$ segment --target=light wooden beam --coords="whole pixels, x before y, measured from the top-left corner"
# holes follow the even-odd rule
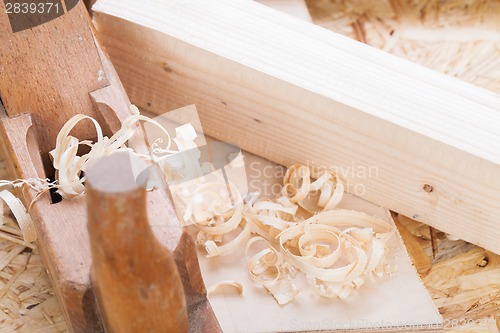
[[[244,149],[284,165],[298,162],[337,167],[347,183],[347,189],[354,194],[500,254],[500,99],[498,95],[409,62],[253,2],[240,0],[189,1],[159,0],[100,0],[94,7],[97,29],[133,102],[145,110],[160,113],[193,103],[197,105],[206,134],[238,144]]]

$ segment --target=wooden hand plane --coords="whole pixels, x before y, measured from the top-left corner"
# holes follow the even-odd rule
[[[15,33],[3,1],[0,5],[0,93],[2,103],[0,114],[0,144],[2,152],[12,176],[19,178],[54,178],[54,170],[49,158],[49,151],[55,148],[57,134],[66,121],[76,114],[83,114],[96,118],[108,136],[119,130],[124,119],[130,115],[130,103],[117,75],[107,56],[100,47],[84,4],[80,1],[70,9],[66,0],[60,4],[66,12],[46,22]],[[35,199],[37,193],[29,188],[22,188],[18,194],[28,208],[35,225],[38,244],[64,312],[71,332],[98,332],[104,330],[95,298],[89,273],[92,264],[91,249],[101,246],[97,241],[90,243],[87,228],[87,212],[85,195],[56,202],[48,192]],[[200,273],[194,241],[180,225],[168,191],[155,191],[147,194],[147,217],[154,236],[172,254],[182,281],[181,287],[185,296],[191,332],[218,331],[219,327],[206,296],[206,290]],[[80,139],[94,139],[93,127],[83,122],[74,128],[71,134]],[[146,149],[144,136],[139,132],[129,142],[131,147],[139,151]],[[138,307],[137,316],[144,315]],[[107,238],[100,236],[101,242]]]

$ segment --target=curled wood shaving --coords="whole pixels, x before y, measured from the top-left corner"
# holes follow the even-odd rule
[[[211,286],[207,289],[207,295],[212,295],[217,293],[223,290],[225,290],[229,287],[236,292],[241,295],[243,292],[243,285],[240,283],[236,281],[223,281],[216,283]]]
[[[284,178],[283,196],[288,197],[292,203],[296,203],[301,207],[311,213],[318,212],[324,210],[330,210],[335,208],[341,200],[344,192],[344,184],[336,174],[323,169],[322,171],[312,170],[307,166],[297,164],[291,166],[287,171]]]
[[[49,153],[53,159],[53,165],[56,170],[56,177],[58,192],[63,198],[67,198],[80,195],[85,191],[84,183],[85,179],[82,174],[89,163],[94,160],[108,155],[114,152],[125,149],[129,150],[125,145],[127,141],[131,138],[137,128],[137,123],[140,121],[151,123],[161,129],[164,134],[168,136],[168,142],[167,147],[163,149],[164,152],[171,153],[169,149],[171,144],[171,139],[166,129],[153,119],[140,115],[138,110],[133,104],[130,108],[132,114],[125,119],[119,131],[118,131],[109,138],[103,135],[102,129],[97,121],[91,117],[80,114],[73,116],[63,127],[59,133],[56,142],[56,148]],[[84,120],[90,120],[96,129],[97,139],[96,143],[88,140],[80,141],[76,138],[70,135],[71,131],[77,124]],[[81,146],[86,146],[90,148],[90,152],[78,157],[78,151]],[[159,150],[158,145],[154,149]]]
[[[283,259],[282,254],[272,247],[264,238],[258,236],[250,239],[246,246],[245,254],[247,266],[250,275],[253,280],[263,285],[273,296],[280,305],[286,304],[293,300],[299,291],[293,283],[292,278],[296,271]],[[255,254],[250,256],[250,250],[254,244],[259,242],[264,244],[264,248]]]
[[[199,231],[196,242],[200,245],[204,246],[207,252],[207,257],[211,257],[230,254],[247,240],[251,232],[250,224],[243,218],[244,206],[243,200],[237,189],[234,185],[230,184],[229,187],[224,183],[220,182],[211,182],[206,184],[201,184],[187,197],[192,198],[188,203],[186,210],[185,219],[190,221],[196,226]],[[231,234],[234,236],[232,240],[228,241],[223,238],[230,238]],[[239,227],[241,230],[235,237],[234,234]]]
[[[20,200],[13,195],[10,191],[5,190],[0,192],[0,198],[9,208],[16,219],[22,231],[24,241],[28,243],[36,241],[36,234],[33,223],[30,216],[27,212],[24,206]],[[3,217],[3,205],[2,208],[2,214],[0,218]]]
[[[95,157],[104,155],[103,143],[104,139],[102,131],[100,126],[96,120],[88,116],[79,114],[72,117],[63,127],[59,133],[56,140],[56,148],[49,153],[53,159],[53,165],[56,171],[56,175],[59,185],[58,193],[64,198],[80,195],[84,192],[84,188],[83,181],[80,176],[85,164],[90,160],[93,155]],[[90,141],[86,140],[81,142],[76,138],[69,134],[74,127],[81,121],[87,119],[91,120],[96,129],[97,135],[97,143],[93,145]],[[89,153],[82,156],[78,156],[78,150],[81,144],[92,148]]]
[[[294,204],[285,197],[276,199],[275,202],[265,200],[256,202],[255,204],[249,202],[244,216],[252,221],[252,231],[257,234],[269,240],[273,241],[280,232],[288,228],[290,224],[296,220],[294,219],[298,206]]]

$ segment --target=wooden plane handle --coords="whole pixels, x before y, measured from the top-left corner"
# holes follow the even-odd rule
[[[92,258],[91,278],[105,327],[108,332],[187,332],[188,326],[186,302],[181,279],[172,254],[160,244],[152,232],[148,222],[146,206],[146,190],[136,184],[130,163],[142,163],[127,152],[120,152],[101,159],[90,166],[87,171],[87,199],[88,227]]]

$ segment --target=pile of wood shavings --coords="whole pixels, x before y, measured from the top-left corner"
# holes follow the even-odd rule
[[[252,234],[258,234],[263,241],[279,242],[279,252],[269,244],[266,249],[249,258],[247,264],[252,278],[266,287],[281,305],[291,301],[298,292],[292,281],[296,268],[305,273],[311,285],[324,297],[345,299],[355,289],[364,284],[366,278],[389,271],[384,262],[385,242],[393,233],[392,227],[379,219],[358,212],[334,210],[344,194],[344,185],[337,175],[326,170],[316,171],[301,165],[293,165],[287,171],[281,196],[271,201],[261,200],[255,195],[244,201],[236,186],[222,182],[194,181],[194,189],[188,189],[192,181],[172,190],[173,195],[181,198],[185,203],[184,219],[191,221],[198,229],[197,243],[205,247],[210,257],[230,254],[247,241]],[[95,119],[82,115],[75,115],[63,126],[56,140],[56,147],[51,153],[56,174],[56,181],[45,186],[57,188],[63,199],[83,194],[85,190],[83,173],[87,165],[94,160],[120,150],[131,150],[124,145],[132,135],[138,121],[150,122],[161,129],[168,138],[166,147],[153,146],[155,150],[161,149],[165,154],[174,154],[179,151],[170,151],[171,139],[166,130],[157,122],[140,114],[136,106],[131,106],[132,115],[125,120],[120,130],[109,138],[104,136],[101,128]],[[22,228],[26,244],[35,239],[32,221],[19,200],[9,191],[1,191],[0,197],[12,210]],[[72,129],[82,120],[91,120],[97,133],[97,142],[81,141],[70,135]],[[175,141],[180,151],[193,148],[196,134],[192,126],[188,124],[177,128]],[[77,155],[81,145],[89,146],[89,152],[83,155]],[[242,229],[230,242],[225,235],[238,229]],[[26,180],[5,183],[16,186],[30,185]],[[155,162],[154,155],[137,155],[151,162]],[[182,163],[190,165],[197,162],[189,160]],[[175,169],[168,168],[165,177]],[[250,245],[256,241],[247,242],[247,254]],[[333,267],[342,262],[341,267]]]
[[[184,203],[185,218],[198,229],[197,243],[205,247],[208,257],[229,255],[246,245],[247,268],[252,279],[265,287],[281,305],[292,301],[299,291],[292,280],[298,270],[305,273],[310,286],[324,297],[345,299],[357,288],[361,287],[367,279],[391,272],[391,268],[385,259],[387,241],[394,234],[394,228],[383,220],[360,212],[335,209],[342,198],[344,191],[343,183],[335,174],[327,170],[315,171],[304,165],[293,165],[286,171],[281,196],[271,200],[258,200],[258,194],[251,194],[244,201],[235,185],[220,182],[185,184],[172,193]]]

